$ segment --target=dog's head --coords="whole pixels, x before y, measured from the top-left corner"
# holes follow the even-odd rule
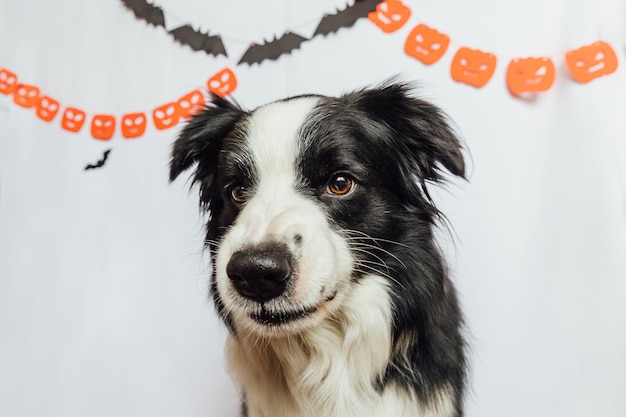
[[[231,102],[213,95],[209,106],[190,120],[173,146],[170,177],[172,181],[182,172],[196,164],[193,180],[199,185],[201,205],[209,212],[206,242],[211,251],[213,266],[212,291],[217,307],[233,331],[245,330],[265,335],[289,333],[311,327],[333,314],[350,295],[350,290],[364,275],[373,274],[388,278],[399,261],[393,254],[396,241],[408,234],[431,244],[433,223],[438,214],[426,190],[426,183],[441,181],[443,169],[462,178],[464,166],[460,143],[441,111],[431,104],[414,97],[407,85],[392,83],[377,88],[361,90],[340,97],[302,96],[274,102],[247,112]]]

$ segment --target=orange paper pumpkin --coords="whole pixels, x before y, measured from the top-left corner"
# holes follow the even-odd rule
[[[62,115],[61,125],[63,129],[74,133],[79,131],[82,127],[85,121],[86,116],[85,112],[79,109],[71,107],[67,107],[64,111]]]
[[[222,97],[225,97],[231,93],[236,89],[237,85],[237,79],[233,71],[229,68],[225,68],[214,75],[208,79],[207,84],[208,90]]]
[[[509,91],[513,94],[544,92],[551,88],[554,82],[556,73],[554,64],[550,57],[534,58],[517,58],[512,60],[509,64],[507,68],[506,78]]]
[[[177,103],[180,117],[186,119],[190,117],[199,111],[204,107],[205,101],[204,93],[201,89],[197,89],[180,98]]]
[[[378,3],[375,11],[368,14],[368,19],[375,24],[386,33],[391,33],[401,28],[407,21],[411,15],[411,9],[403,4],[401,0],[385,0],[385,1]]]
[[[587,83],[597,78],[615,72],[618,66],[618,62],[616,54],[612,47],[607,43],[603,41],[597,41],[595,43],[573,50],[567,52],[565,58],[567,67],[573,79],[581,83]]]
[[[170,102],[158,107],[154,109],[152,115],[154,124],[157,129],[162,130],[170,128],[178,124],[180,117],[177,104],[176,102]]]
[[[40,89],[36,86],[24,84],[18,84],[15,89],[13,93],[13,99],[14,103],[20,106],[27,108],[31,108],[37,105],[39,101]]]
[[[406,54],[415,58],[427,65],[431,65],[440,59],[448,48],[450,40],[449,36],[429,27],[424,24],[419,24],[409,34],[405,42],[404,49]]]
[[[93,117],[91,124],[91,134],[93,138],[101,140],[107,140],[111,139],[114,133],[116,121],[115,116],[102,114],[98,114]]]
[[[14,92],[17,85],[18,79],[16,74],[6,69],[0,69],[0,93],[8,95]]]
[[[464,83],[479,88],[485,85],[491,78],[495,70],[496,64],[496,55],[478,50],[465,47],[461,47],[454,56],[451,65],[451,76],[455,81]]]
[[[147,119],[144,113],[140,112],[136,113],[132,113],[126,114],[122,117],[121,122],[121,127],[122,135],[126,138],[135,138],[143,135],[146,129],[147,123]]]
[[[60,107],[59,102],[56,100],[48,96],[41,96],[36,106],[36,115],[41,119],[47,122],[52,121],[58,112]]]

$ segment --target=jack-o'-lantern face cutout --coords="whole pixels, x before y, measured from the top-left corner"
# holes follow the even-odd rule
[[[553,85],[555,78],[555,67],[553,61],[549,58],[518,58],[511,61],[507,68],[506,80],[509,90],[512,94],[533,93],[546,91]]]
[[[66,130],[74,133],[79,131],[82,127],[85,121],[86,116],[85,112],[79,109],[71,107],[69,107],[64,110],[62,117],[61,124],[62,128]]]
[[[491,79],[496,67],[496,56],[490,53],[472,49],[465,47],[461,47],[456,53],[451,64],[451,76],[455,81],[464,83],[478,88],[483,86]]]
[[[405,42],[404,49],[406,54],[415,58],[427,65],[431,65],[440,59],[448,48],[450,40],[448,36],[433,29],[424,24],[419,24],[409,34]]]
[[[614,50],[609,44],[603,41],[599,41],[590,45],[584,46],[578,49],[567,52],[565,58],[567,67],[573,79],[582,83],[587,83],[599,77],[615,72],[618,66],[618,61]]]
[[[154,124],[157,129],[162,130],[170,128],[178,124],[180,117],[178,109],[177,103],[171,102],[158,107],[153,110],[153,120]]]
[[[208,79],[207,84],[208,90],[222,97],[226,97],[236,89],[237,85],[237,79],[233,71],[229,68],[225,68],[214,75]]]
[[[36,115],[41,119],[47,122],[52,121],[58,112],[60,107],[59,102],[56,100],[48,96],[41,96],[36,106]]]
[[[401,28],[407,21],[411,15],[411,9],[403,4],[401,0],[387,0],[377,4],[375,11],[368,14],[368,19],[379,27],[384,33],[391,33]]]
[[[107,140],[111,139],[114,133],[116,121],[115,116],[110,115],[98,114],[93,117],[91,124],[91,134],[93,138],[101,140]]]
[[[13,99],[14,103],[18,105],[26,108],[30,108],[36,106],[39,100],[40,92],[39,88],[35,86],[31,85],[23,84],[18,84],[15,89],[13,95]]]
[[[18,79],[16,74],[8,70],[4,69],[0,69],[0,93],[7,94],[5,95],[11,94],[14,92],[17,85]]]
[[[126,114],[122,117],[121,122],[121,127],[122,135],[126,138],[135,138],[143,135],[146,129],[147,123],[147,119],[144,113],[141,112],[137,113],[132,113]]]
[[[180,117],[186,119],[190,117],[199,111],[204,107],[205,102],[205,98],[202,90],[198,89],[185,95],[179,99],[177,103]]]

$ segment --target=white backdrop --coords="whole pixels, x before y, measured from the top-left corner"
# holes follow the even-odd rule
[[[164,29],[139,21],[118,1],[42,0],[0,0],[0,65],[62,102],[96,113],[147,111],[204,85],[206,78],[227,66],[233,69],[240,83],[233,96],[246,107],[302,92],[334,94],[379,82],[395,74],[420,82],[422,95],[443,107],[456,122],[472,155],[469,182],[453,184],[436,195],[454,227],[454,243],[443,241],[466,313],[472,351],[472,375],[466,415],[483,417],[626,416],[626,72],[624,65],[626,6],[622,0],[600,0],[503,2],[498,0],[403,1],[414,11],[409,22],[394,34],[386,34],[366,19],[333,35],[318,37],[277,60],[254,65],[236,64],[248,44],[296,28],[308,38],[322,14],[344,5],[346,1],[305,2],[271,1],[154,1],[173,15],[169,23],[191,22],[224,37],[229,56],[213,57],[174,42]],[[45,123],[0,93],[0,416],[236,416],[238,399],[223,364],[224,331],[206,296],[208,268],[202,249],[202,222],[197,209],[197,198],[184,179],[167,185],[168,150],[179,127],[159,132],[150,126],[143,137],[129,141],[118,135],[106,142],[91,139],[88,127],[77,133],[65,132],[57,122]],[[520,56],[552,56],[558,70],[553,88],[529,101],[510,96],[504,81],[507,60]],[[619,71],[583,85],[568,77],[563,60],[565,51],[604,39],[618,52]],[[494,52],[500,61],[492,80],[481,90],[452,81],[448,71],[453,52],[463,45]],[[412,28],[421,21],[451,36],[450,49],[438,63],[428,67],[403,53],[403,42]],[[101,158],[104,149],[112,149],[104,167],[86,172],[83,168]]]

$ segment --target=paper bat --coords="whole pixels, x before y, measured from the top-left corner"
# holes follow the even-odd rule
[[[86,170],[101,168],[105,164],[108,158],[109,152],[110,154],[111,149],[108,149],[104,151],[102,159],[97,161],[95,164],[89,164],[83,169]]]
[[[347,28],[353,26],[359,18],[367,17],[368,13],[372,12],[376,10],[376,5],[382,1],[380,0],[358,0],[352,5],[343,10],[331,15],[325,15],[320,22],[313,35],[313,37],[320,35],[325,35],[336,32],[342,28]]]
[[[222,55],[227,56],[225,48],[221,38],[219,35],[208,35],[195,30],[189,25],[184,25],[168,32],[174,37],[174,39],[184,45],[188,45],[195,51],[201,50],[211,55],[217,56]]]
[[[163,12],[161,8],[153,5],[144,0],[121,0],[123,4],[133,12],[137,18],[144,20],[148,23],[157,26],[161,26],[165,27],[165,20]]]
[[[253,44],[248,48],[239,61],[238,64],[245,63],[252,64],[261,62],[267,59],[275,60],[281,56],[299,48],[302,43],[308,39],[291,32],[286,32],[284,35],[269,42],[262,44]]]

